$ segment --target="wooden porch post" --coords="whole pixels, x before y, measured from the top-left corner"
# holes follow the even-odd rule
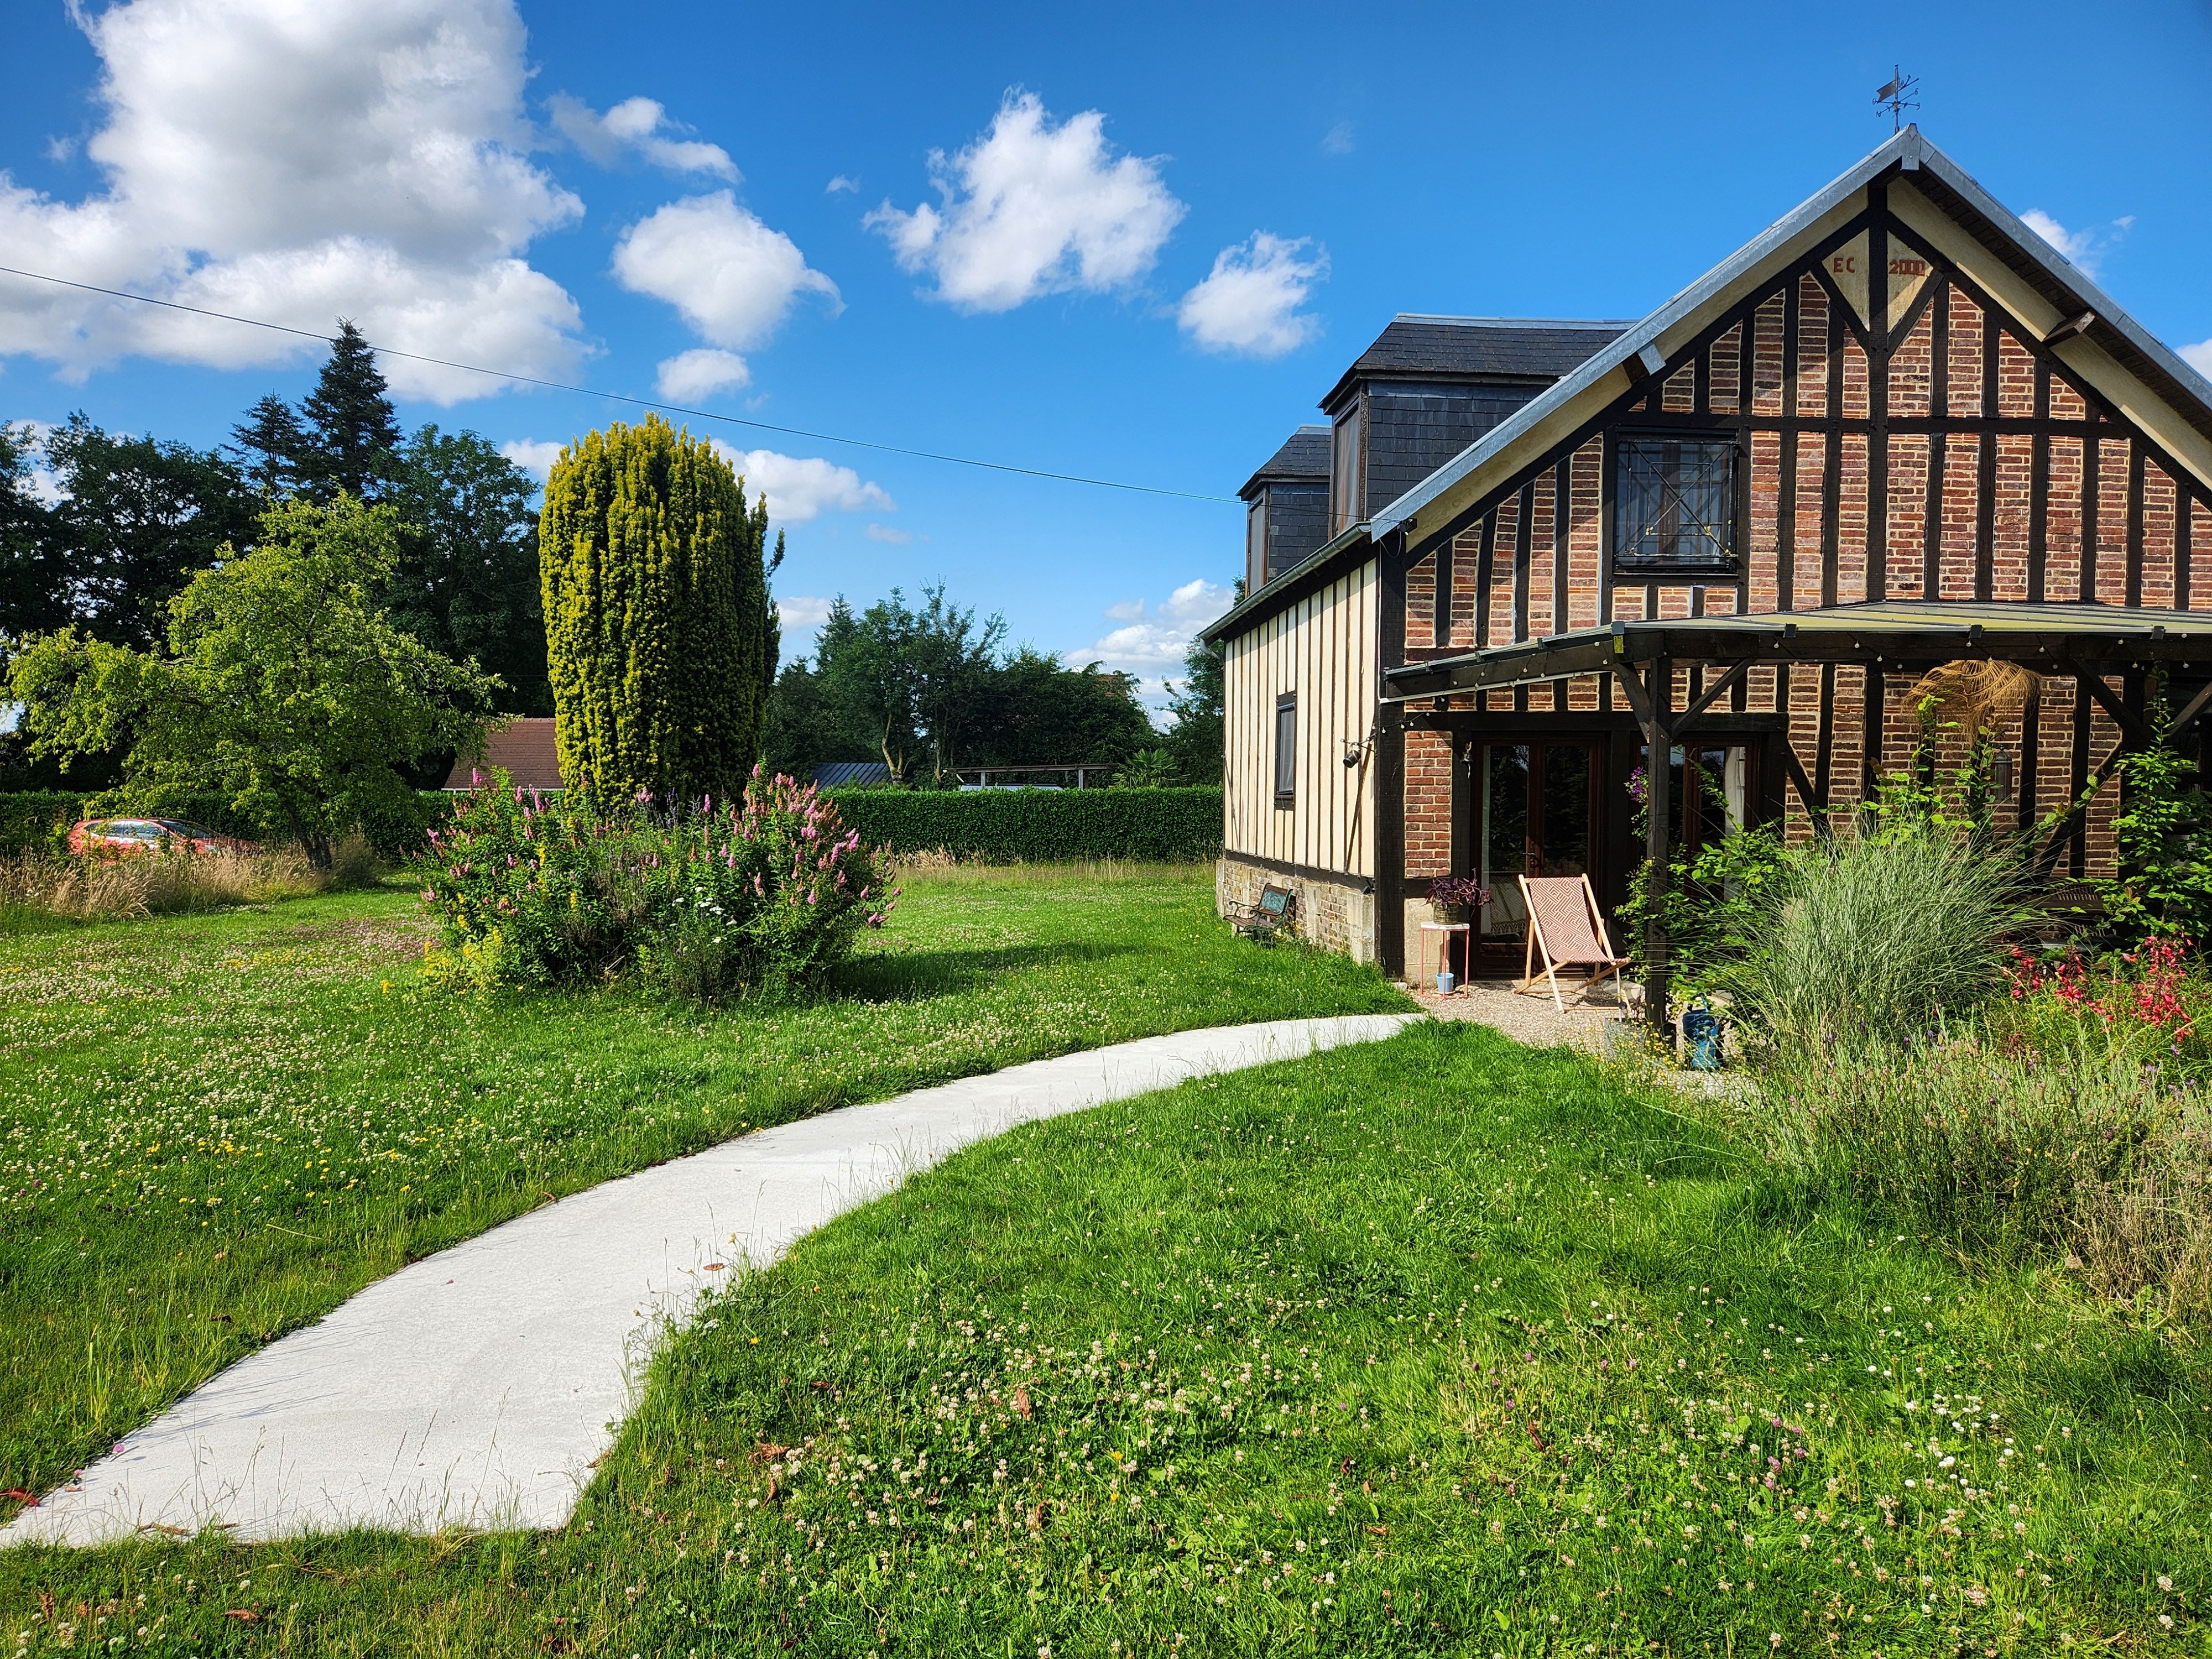
[[[1644,995],[1646,1020],[1656,1033],[1669,1033],[1672,1028],[1668,1015],[1668,938],[1662,915],[1668,890],[1670,853],[1668,826],[1671,806],[1671,735],[1664,718],[1671,710],[1673,661],[1662,656],[1650,665],[1646,709],[1639,711],[1646,740],[1647,852]]]

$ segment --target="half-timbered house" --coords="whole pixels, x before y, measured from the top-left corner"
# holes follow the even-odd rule
[[[1915,130],[1907,129],[1651,314],[1632,324],[1401,317],[1328,394],[1328,430],[1304,429],[1248,485],[1247,597],[1207,632],[1225,647],[1227,732],[1222,904],[1248,903],[1264,882],[1292,885],[1306,935],[1404,975],[1417,963],[1431,879],[1474,874],[1493,890],[1479,929],[1493,967],[1520,957],[1514,874],[1589,872],[1608,910],[1646,858],[1723,835],[1732,823],[1782,818],[1800,836],[1863,803],[1920,738],[1912,687],[1938,664],[2002,659],[2033,670],[2032,690],[1994,725],[2004,818],[2028,830],[2057,812],[2045,860],[2076,878],[2111,867],[2112,772],[2125,746],[2149,741],[2150,684],[2163,674],[2177,730],[2191,726],[2212,691],[2212,387]],[[1664,939],[1652,938],[1654,1013],[1664,1017]],[[1326,524],[1311,523],[1326,459]],[[1650,796],[1640,837],[1631,786]]]

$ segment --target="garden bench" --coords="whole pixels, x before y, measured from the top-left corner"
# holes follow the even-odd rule
[[[1262,887],[1257,903],[1231,910],[1231,918],[1238,932],[1259,939],[1272,939],[1291,924],[1295,915],[1296,899],[1292,890],[1270,884]]]

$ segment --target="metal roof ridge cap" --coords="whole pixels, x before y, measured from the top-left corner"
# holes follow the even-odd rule
[[[1935,173],[2030,255],[2049,275],[2074,291],[2087,309],[2148,355],[2212,411],[2212,380],[2138,323],[2108,292],[1986,191],[1975,179],[1937,146],[1922,137],[1919,166]]]
[[[1393,320],[1433,321],[1477,326],[1556,327],[1593,329],[1607,328],[1623,329],[1633,326],[1638,319],[1579,319],[1462,315],[1455,313],[1426,313],[1400,312],[1394,314]]]
[[[1621,365],[1718,289],[1819,218],[1893,162],[1910,155],[1922,164],[1931,149],[1914,127],[1895,136],[1761,232],[1588,359],[1583,364],[1372,517],[1378,534],[1391,531],[1553,413]]]

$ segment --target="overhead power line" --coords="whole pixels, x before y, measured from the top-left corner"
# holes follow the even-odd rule
[[[1236,505],[1235,498],[1073,474],[923,450],[758,421],[371,344],[382,356],[501,379],[510,382],[592,397],[666,413],[891,454],[1025,477],[1186,500]],[[0,273],[325,343],[331,337],[311,331],[0,264]]]

